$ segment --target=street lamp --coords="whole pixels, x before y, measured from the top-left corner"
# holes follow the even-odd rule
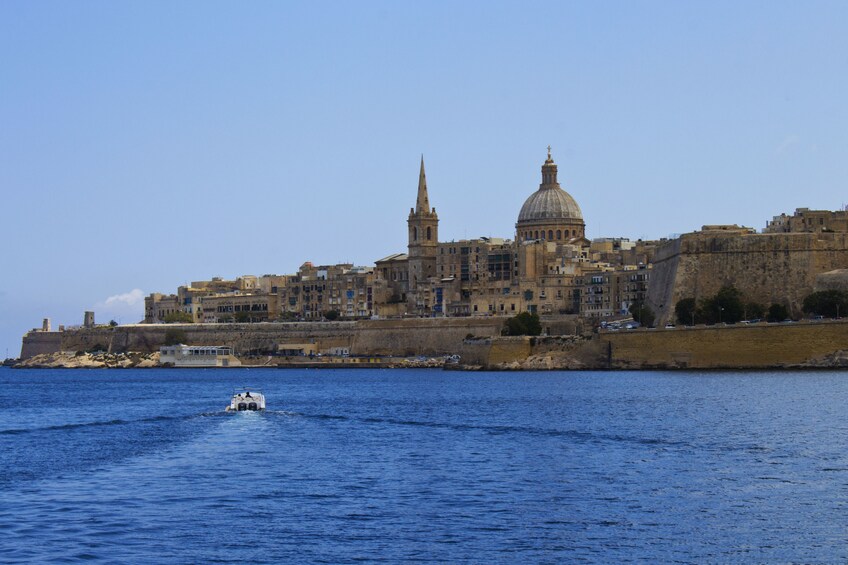
[[[718,311],[719,309],[719,317],[718,321],[720,325],[721,323],[721,318],[722,312],[724,308],[720,306],[719,305]]]

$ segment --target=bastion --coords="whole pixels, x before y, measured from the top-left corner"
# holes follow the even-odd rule
[[[647,302],[657,315],[657,324],[661,326],[674,319],[674,306],[680,300],[686,298],[702,299],[715,294],[722,286],[732,285],[742,292],[746,300],[760,303],[767,307],[773,303],[786,305],[794,317],[800,317],[803,298],[815,290],[818,275],[848,266],[848,234],[827,232],[809,233],[768,233],[764,234],[728,232],[706,230],[684,235],[659,247],[654,258]]]

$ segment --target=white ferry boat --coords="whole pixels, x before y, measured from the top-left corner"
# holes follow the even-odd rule
[[[235,392],[232,397],[230,405],[226,407],[225,411],[258,411],[265,410],[266,405],[264,395],[259,391],[245,390],[240,392]]]

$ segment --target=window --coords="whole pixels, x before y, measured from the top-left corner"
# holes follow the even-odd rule
[[[428,241],[432,239],[431,231],[431,227],[428,226],[426,232],[426,237]]]
[[[557,240],[561,240],[561,230],[558,229],[556,232],[556,238]]]
[[[547,239],[549,240],[553,240],[553,232],[552,230],[548,230],[548,235]]]
[[[413,241],[417,241],[418,239],[418,231],[417,227],[413,227]]]

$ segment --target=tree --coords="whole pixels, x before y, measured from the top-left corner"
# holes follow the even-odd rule
[[[735,323],[743,319],[745,311],[741,292],[733,286],[723,286],[714,297],[715,305],[719,310],[719,321],[727,323]]]
[[[118,326],[118,323],[113,319],[114,320],[110,320],[109,325],[110,327],[114,327]]]
[[[635,321],[636,321],[642,326],[653,326],[655,321],[655,315],[651,309],[641,301],[635,301],[630,306],[629,311]]]
[[[787,308],[783,305],[774,303],[769,307],[767,317],[767,322],[779,322],[784,320],[789,317],[789,313]]]
[[[339,318],[340,315],[339,311],[335,310],[330,310],[324,313],[324,318],[329,321],[333,321]]]
[[[677,302],[675,308],[675,312],[678,323],[682,325],[694,325],[697,311],[697,304],[695,298],[684,298]]]
[[[826,290],[812,293],[804,299],[802,307],[803,313],[820,315],[826,317],[835,318],[848,313],[848,292],[837,290]]]
[[[745,307],[742,300],[742,295],[740,291],[732,286],[723,286],[714,296],[702,300],[700,304],[700,316],[704,323],[713,324],[718,322],[727,323],[734,323],[742,320],[745,313]]]
[[[163,321],[166,323],[193,323],[192,315],[185,312],[180,311],[176,311],[166,315]]]
[[[236,323],[251,323],[251,316],[250,312],[241,311],[235,313],[234,318]]]
[[[537,313],[522,312],[506,321],[506,335],[518,336],[523,335],[537,336],[541,334],[542,327],[539,317]]]
[[[185,344],[187,341],[187,335],[185,331],[181,329],[175,328],[168,328],[165,333],[165,340],[164,345],[168,346],[171,345]]]

